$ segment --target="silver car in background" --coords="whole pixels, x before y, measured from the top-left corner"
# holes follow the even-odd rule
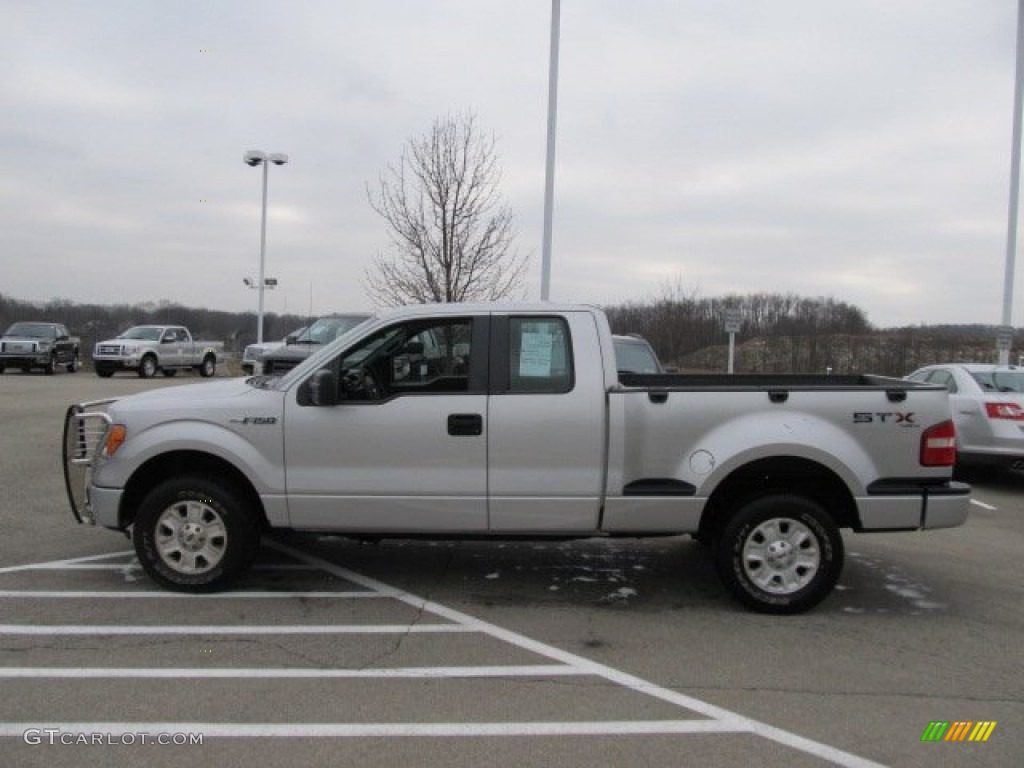
[[[1024,468],[1024,367],[985,364],[941,364],[922,367],[906,378],[916,381],[947,386],[956,430],[957,462],[965,464],[992,464],[1003,465],[1017,469]]]

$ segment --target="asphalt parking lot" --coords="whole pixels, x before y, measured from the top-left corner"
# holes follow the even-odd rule
[[[167,765],[199,761],[221,765],[472,766],[823,766],[1018,766],[1024,763],[1024,572],[1024,479],[1001,473],[976,474],[972,516],[964,528],[920,534],[846,535],[847,563],[839,590],[811,614],[792,617],[764,617],[740,610],[718,583],[706,551],[686,538],[549,543],[389,542],[368,546],[336,537],[291,534],[267,540],[259,564],[233,592],[200,598],[162,592],[145,580],[123,535],[74,525],[66,505],[59,456],[63,411],[72,402],[200,381],[187,376],[172,380],[100,379],[85,370],[76,374],[0,376],[0,482],[0,678],[0,765]],[[922,742],[922,734],[933,721],[996,722],[987,742]]]

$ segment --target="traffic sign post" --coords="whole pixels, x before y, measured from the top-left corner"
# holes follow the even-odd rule
[[[735,335],[741,330],[742,322],[742,315],[740,309],[726,309],[724,313],[725,329],[729,336],[728,361],[728,367],[727,372],[730,374],[734,373]]]

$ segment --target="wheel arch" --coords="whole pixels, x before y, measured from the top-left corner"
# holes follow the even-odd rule
[[[821,505],[838,527],[859,528],[859,518],[856,502],[848,486],[836,472],[820,463],[806,458],[794,456],[778,456],[754,460],[734,470],[717,485],[704,508],[699,527],[699,535],[710,541],[714,539],[734,510],[752,499],[776,493],[794,494],[810,498]]]
[[[192,474],[206,475],[228,484],[237,491],[248,508],[253,510],[255,518],[263,529],[269,527],[266,511],[258,493],[247,476],[230,462],[221,457],[200,451],[177,450],[155,456],[144,463],[134,472],[125,487],[119,510],[119,527],[124,530],[133,523],[140,503],[147,493],[161,481],[170,477]]]

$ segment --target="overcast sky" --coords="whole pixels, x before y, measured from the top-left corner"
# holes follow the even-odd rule
[[[362,278],[375,253],[388,247],[386,230],[367,202],[366,186],[439,116],[470,110],[496,138],[503,174],[500,191],[516,217],[519,250],[533,256],[525,298],[539,298],[551,0],[189,0],[4,1],[0,13],[0,292],[19,299],[109,303],[166,301],[230,310],[256,310],[257,296],[242,281],[258,274],[261,172],[241,162],[247,148],[288,153],[290,163],[270,170],[266,273],[280,282],[267,296],[267,311],[303,313],[370,309]],[[607,305],[652,297],[671,282],[703,296],[760,291],[831,297],[862,307],[876,326],[946,322],[1000,322],[1006,240],[1017,3],[1008,0],[563,0],[551,299]],[[1013,323],[1024,324],[1024,296],[1016,292]]]

